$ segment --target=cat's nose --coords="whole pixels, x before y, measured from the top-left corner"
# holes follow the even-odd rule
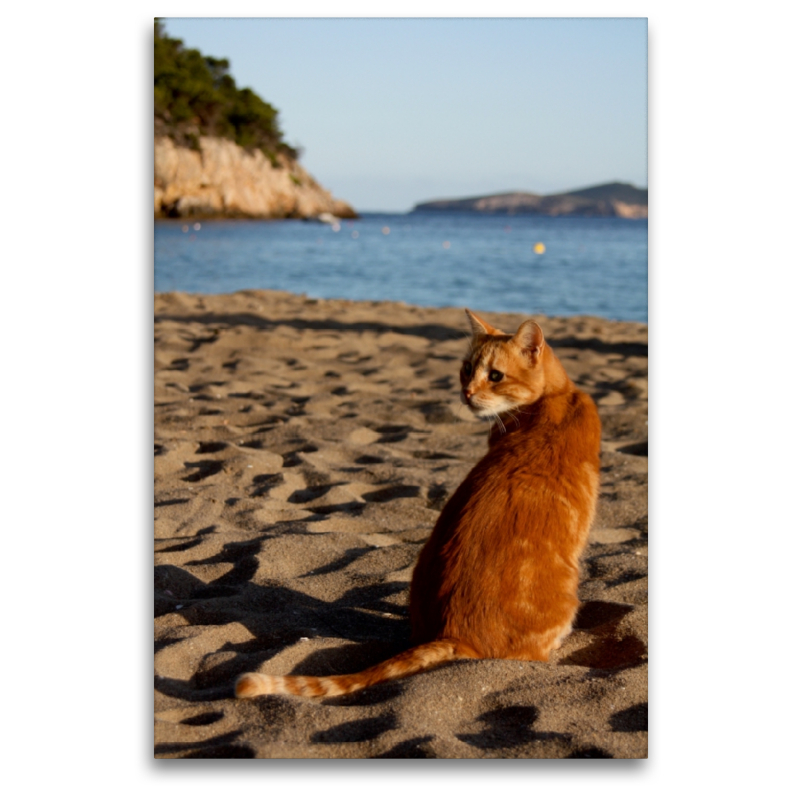
[[[462,395],[465,402],[468,403],[473,395],[474,395],[474,391],[466,387],[462,388]]]

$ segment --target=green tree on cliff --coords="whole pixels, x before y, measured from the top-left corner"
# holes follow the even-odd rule
[[[283,141],[283,134],[278,125],[278,111],[249,88],[238,89],[229,71],[229,60],[205,56],[198,50],[184,48],[182,40],[168,37],[160,20],[156,19],[154,29],[154,117],[156,134],[171,136],[177,143],[196,147],[200,135],[217,136],[230,139],[247,149],[261,149],[272,161],[279,152],[296,159],[299,155],[297,150]]]

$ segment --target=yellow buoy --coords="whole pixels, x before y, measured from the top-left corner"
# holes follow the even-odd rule
[[[542,242],[538,242],[533,245],[533,251],[537,254],[543,254],[546,250],[545,246]]]

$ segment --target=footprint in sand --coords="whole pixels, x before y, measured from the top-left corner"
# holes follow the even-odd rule
[[[200,443],[196,451],[197,454],[207,454],[220,452],[229,447],[228,443],[217,441],[211,441],[209,442]]]
[[[617,452],[638,456],[648,457],[648,441],[644,441],[642,442],[637,442],[627,445],[622,446],[617,448]]]
[[[307,443],[283,455],[283,464],[284,468],[296,467],[301,465],[305,462],[300,455],[307,453],[314,453],[318,451],[318,447],[309,443]]]
[[[385,714],[380,716],[342,723],[313,734],[309,741],[313,743],[327,743],[362,742],[371,740],[395,728],[396,724],[393,714]]]
[[[596,669],[611,669],[618,670],[629,669],[645,662],[647,651],[646,645],[637,636],[618,633],[618,624],[636,608],[629,604],[600,601],[589,601],[582,604],[574,625],[575,631],[588,631],[596,637],[590,644],[566,656],[558,663],[588,667]]]
[[[648,702],[635,704],[629,707],[612,715],[609,719],[611,730],[621,732],[636,732],[648,730]]]
[[[385,459],[380,457],[368,455],[364,455],[355,459],[354,463],[362,465],[371,465],[384,463]]]
[[[647,649],[645,645],[638,637],[631,635],[626,635],[619,638],[611,637],[604,637],[562,659],[559,664],[580,666],[603,670],[625,670],[638,666],[646,661]]]
[[[224,462],[212,460],[204,460],[195,462],[185,462],[185,468],[193,469],[197,470],[181,479],[186,482],[199,482],[208,478],[222,471],[224,466]]]
[[[495,749],[511,747],[531,742],[539,738],[552,738],[557,735],[567,740],[571,737],[564,734],[539,733],[532,728],[539,716],[538,710],[533,705],[513,705],[498,709],[492,709],[480,715],[476,721],[482,723],[485,729],[478,733],[456,733],[456,738],[474,747],[482,749]]]
[[[283,484],[285,481],[283,474],[279,473],[273,473],[271,474],[260,474],[253,476],[251,497],[262,497],[268,495],[272,489]]]
[[[369,502],[373,502],[382,503],[401,498],[418,497],[420,494],[420,486],[397,484],[389,487],[371,492],[363,493],[363,498]]]
[[[408,437],[409,433],[414,431],[414,427],[407,425],[386,425],[376,428],[377,433],[381,434],[378,443],[396,443],[404,440]]]
[[[335,487],[343,485],[342,483],[332,483],[308,487],[304,489],[296,490],[287,498],[287,502],[297,504],[302,504],[310,502],[322,497]]]

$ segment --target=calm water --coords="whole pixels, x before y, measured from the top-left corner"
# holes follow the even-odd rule
[[[492,217],[468,214],[366,214],[359,220],[343,221],[338,232],[328,225],[299,221],[207,221],[199,226],[181,221],[158,221],[155,225],[155,291],[222,293],[251,288],[285,290],[313,297],[403,301],[424,306],[463,306],[492,311],[524,312],[551,315],[591,314],[611,319],[647,321],[647,255],[648,229],[646,220],[517,217]],[[532,250],[535,243],[543,243],[546,251],[539,255]]]

